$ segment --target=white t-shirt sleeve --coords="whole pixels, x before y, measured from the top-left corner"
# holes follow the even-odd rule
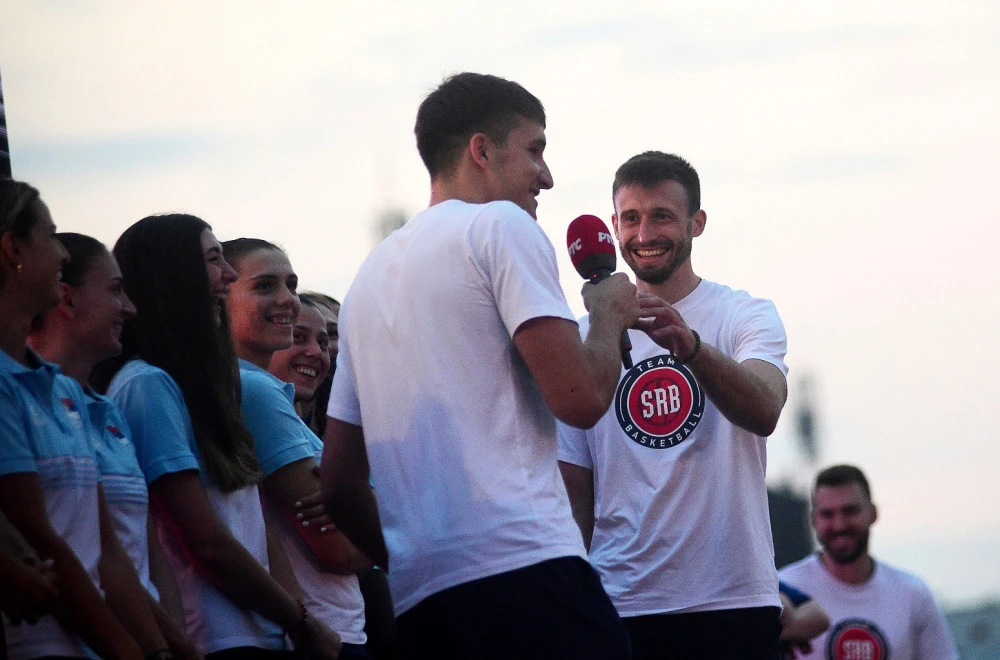
[[[357,386],[352,359],[351,343],[347,332],[342,332],[339,338],[336,366],[326,413],[330,417],[358,426],[362,426],[362,422],[360,404],[357,392]],[[346,321],[350,313],[350,307],[345,299],[345,303],[341,308],[339,323],[342,328],[346,326]]]
[[[917,601],[915,608],[915,640],[916,656],[917,660],[957,660],[958,654],[953,642],[948,626],[940,610],[935,603],[931,594],[925,585],[921,584],[919,592],[915,597]]]
[[[513,336],[520,325],[533,318],[548,317],[564,318],[576,322],[560,286],[555,252],[551,243],[536,221],[513,203],[504,202],[486,205],[470,226],[468,235],[469,251],[481,276],[493,294],[498,312],[509,334]]]
[[[594,467],[586,431],[557,421],[558,443],[558,459],[563,462],[570,463],[593,471]]]
[[[732,357],[737,362],[753,359],[763,360],[776,366],[787,376],[788,369],[784,359],[787,349],[787,341],[783,324],[773,303],[769,300],[753,298],[748,301],[746,307],[739,316],[739,324],[734,333],[735,343],[735,352]]]

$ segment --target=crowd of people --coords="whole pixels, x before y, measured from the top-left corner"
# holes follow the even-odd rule
[[[146,216],[128,228],[110,250],[90,236],[58,232],[37,190],[22,181],[0,180],[0,575],[5,653],[11,658],[233,659],[280,658],[779,658],[787,652],[846,659],[865,640],[839,619],[864,620],[883,657],[946,658],[953,650],[923,583],[869,559],[854,552],[861,536],[845,517],[866,513],[867,481],[860,501],[829,503],[830,489],[855,487],[855,474],[821,478],[814,493],[814,520],[824,551],[809,563],[776,573],[764,482],[767,444],[787,397],[784,329],[773,303],[696,276],[691,261],[692,242],[707,226],[697,171],[682,158],[658,151],[642,152],[619,167],[612,183],[612,230],[635,284],[622,272],[582,288],[588,316],[575,319],[559,284],[554,248],[535,220],[538,194],[554,184],[545,159],[545,114],[541,102],[516,82],[465,72],[446,80],[421,103],[416,122],[417,147],[431,177],[431,204],[371,252],[341,305],[326,295],[300,292],[290,256],[276,244],[253,236],[220,241],[202,218],[180,214]],[[918,601],[920,633],[899,615],[888,629],[874,612],[828,606],[824,571],[858,585],[884,579]],[[622,369],[622,333],[628,331],[635,366]],[[833,622],[835,642],[809,644]]]

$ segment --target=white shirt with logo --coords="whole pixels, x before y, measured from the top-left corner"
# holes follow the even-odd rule
[[[827,632],[812,640],[813,653],[800,657],[836,660],[951,660],[958,657],[946,623],[927,586],[919,577],[877,561],[872,575],[864,584],[854,585],[839,581],[824,567],[818,555],[814,554],[779,571],[781,579],[796,588],[809,594],[828,614],[832,625]]]
[[[662,613],[703,611],[780,605],[765,485],[766,440],[727,421],[698,385],[691,372],[641,332],[629,330],[634,368],[623,374],[612,407],[592,429],[586,431],[559,424],[559,460],[587,468],[594,472],[595,524],[589,557],[621,617]],[[736,361],[764,360],[786,373],[784,328],[772,303],[703,279],[693,292],[673,305],[702,339]],[[579,325],[584,336],[589,325],[586,316]]]
[[[544,232],[526,212],[509,202],[474,205],[452,199],[425,210],[379,245],[363,264],[343,304],[340,320],[340,350],[328,411],[332,417],[363,427],[374,488],[390,558],[389,582],[398,615],[436,592],[459,584],[564,556],[585,556],[580,533],[573,520],[558,468],[555,420],[511,338],[522,323],[541,316],[574,320],[559,284],[555,252]]]

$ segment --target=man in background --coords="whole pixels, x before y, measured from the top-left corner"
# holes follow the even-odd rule
[[[832,623],[828,632],[812,641],[813,653],[801,657],[840,660],[859,658],[875,660],[950,660],[958,657],[946,623],[927,586],[919,577],[875,560],[869,553],[870,529],[878,517],[867,478],[859,468],[851,465],[836,465],[823,470],[817,475],[812,497],[812,522],[822,551],[780,570],[781,580],[809,593],[826,611]]]

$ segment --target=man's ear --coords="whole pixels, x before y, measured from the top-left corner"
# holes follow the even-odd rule
[[[489,166],[490,151],[492,144],[489,138],[483,133],[476,133],[469,139],[469,148],[471,157],[474,163],[482,169],[487,169]]]
[[[692,218],[692,236],[697,237],[701,235],[704,231],[707,219],[707,215],[703,209],[699,209]]]
[[[613,213],[611,217],[612,224],[612,228],[616,239],[621,244],[621,238],[620,238],[618,218],[616,213]]]
[[[13,231],[6,231],[0,238],[0,253],[8,263],[13,265],[21,262],[19,257],[21,249],[19,241],[15,236]]]

